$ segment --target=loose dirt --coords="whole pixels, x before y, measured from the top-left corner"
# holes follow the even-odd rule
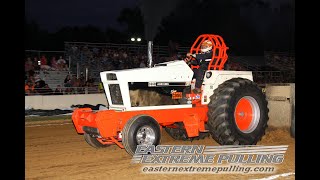
[[[164,174],[143,174],[141,169],[144,165],[131,163],[131,156],[127,154],[125,150],[115,145],[101,149],[96,149],[88,145],[85,141],[82,135],[77,134],[71,121],[48,121],[45,123],[26,123],[25,132],[25,173],[26,179],[146,179],[168,179],[172,180],[177,179],[184,179],[182,180],[195,179],[199,180],[206,179],[218,179],[222,180],[227,179],[258,179],[286,173],[295,173],[295,140],[291,138],[288,130],[268,128],[266,134],[257,145],[289,145],[288,149],[285,155],[285,159],[282,164],[276,165],[276,173],[252,174]],[[173,140],[163,129],[162,136],[162,144],[173,145],[205,145],[209,146],[218,145],[211,137],[201,140],[190,142]],[[294,179],[294,174],[278,178],[276,179]]]

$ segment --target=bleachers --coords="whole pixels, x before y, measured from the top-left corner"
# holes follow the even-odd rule
[[[70,73],[67,71],[38,71],[37,74],[39,74],[39,77],[47,83],[50,88],[54,90],[57,86],[57,85],[61,85],[59,86],[64,87],[64,81],[65,77]]]
[[[230,55],[228,58],[229,63],[236,63],[238,64],[242,67],[249,71],[261,71],[261,66],[265,65],[264,64],[264,61],[263,56],[234,56]]]
[[[63,90],[64,86],[64,80],[68,74],[85,74],[87,78],[94,81],[93,85],[97,87],[100,82],[100,71],[110,70],[111,67],[116,69],[131,68],[133,67],[133,62],[137,64],[141,61],[145,61],[146,57],[147,45],[120,44],[100,43],[83,43],[79,42],[71,43],[66,42],[66,51],[58,52],[48,55],[49,51],[45,54],[49,57],[61,55],[68,61],[70,71],[36,71],[40,78],[46,82],[53,91],[59,84]],[[226,67],[226,70],[243,70],[252,71],[255,79],[258,83],[277,82],[295,82],[295,59],[294,54],[281,53],[265,52],[264,56],[235,56],[230,54],[228,60]],[[178,51],[180,56],[176,57],[177,56],[168,57],[168,46],[153,46],[154,60],[165,61],[174,59],[171,58],[178,58],[183,59],[184,55],[188,52],[189,47],[179,47]],[[40,57],[40,55],[45,53],[35,51],[30,51],[26,50],[26,57]],[[97,53],[93,48],[98,48],[100,53]],[[83,83],[79,86],[89,86]],[[87,47],[87,50],[83,51],[83,47]],[[120,56],[124,52],[127,56]],[[73,49],[77,46],[76,50]]]

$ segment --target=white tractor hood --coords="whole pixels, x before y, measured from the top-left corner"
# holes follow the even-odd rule
[[[149,68],[137,68],[133,69],[117,70],[100,72],[100,74],[102,82],[107,82],[114,81],[114,80],[107,80],[107,74],[109,73],[113,74],[112,73],[116,74],[117,80],[115,80],[116,81],[121,82],[189,82],[192,80],[193,72],[189,66],[182,60],[176,60],[167,62],[164,63],[156,64],[155,67]]]

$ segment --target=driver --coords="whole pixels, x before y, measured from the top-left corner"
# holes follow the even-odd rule
[[[201,53],[194,54],[188,53],[187,54],[185,60],[186,63],[190,63],[193,65],[199,65],[199,68],[197,69],[193,69],[194,74],[193,76],[196,80],[195,84],[195,88],[192,92],[197,94],[201,93],[201,87],[203,80],[204,75],[206,70],[207,70],[212,57],[212,42],[208,40],[206,40],[202,42],[201,47]],[[192,57],[196,59],[192,61],[191,62]]]

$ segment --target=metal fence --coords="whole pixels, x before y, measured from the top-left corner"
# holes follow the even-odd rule
[[[104,50],[113,50],[120,51],[122,50],[126,52],[128,56],[127,60],[123,60],[128,62],[124,63],[124,64],[128,63],[133,64],[133,58],[131,57],[138,56],[142,56],[147,55],[147,44],[124,44],[102,43],[78,42],[65,42],[65,49],[66,57],[69,61],[70,66],[69,67],[72,72],[78,76],[80,73],[87,74],[91,77],[94,78],[98,76],[100,71],[109,70],[104,67],[108,67],[107,63],[101,63],[101,59],[103,59],[103,55],[100,53]],[[153,45],[153,55],[156,60],[160,62],[160,58],[169,57],[169,47],[167,46]],[[185,54],[189,51],[189,47],[179,47],[179,48],[177,53],[181,54]],[[122,59],[118,59],[122,63]]]
[[[103,89],[99,89],[99,86],[97,85],[90,87],[63,87],[59,88],[61,89],[60,91],[56,91],[55,89],[35,88],[34,89],[33,87],[31,92],[25,92],[25,96],[44,95],[63,95],[82,94],[93,94],[104,93],[104,91]]]
[[[51,58],[55,56],[57,60],[61,55],[66,60],[69,65],[70,74],[76,74],[78,78],[81,71],[86,75],[86,80],[88,72],[90,74],[91,78],[95,79],[95,84],[99,83],[100,79],[99,72],[106,70],[99,65],[99,61],[92,67],[85,66],[78,62],[83,62],[83,59],[85,59],[85,55],[81,52],[84,47],[88,47],[90,51],[94,51],[94,48],[99,49],[112,49],[117,50],[124,49],[128,52],[128,56],[135,56],[139,54],[147,55],[147,44],[124,44],[102,43],[76,42],[65,42],[65,51],[47,51],[29,50],[25,50],[25,57],[29,57],[32,58],[36,57],[40,59],[42,55],[46,56],[48,61],[50,62]],[[254,82],[255,80],[258,84],[273,83],[290,83],[295,82],[295,69],[285,68],[281,69],[281,67],[279,71],[265,71],[260,69],[260,66],[249,63],[248,60],[252,60],[253,57],[249,56],[248,57],[244,56],[239,57],[237,56],[229,56],[229,62],[233,62],[240,63],[244,68],[253,72]],[[289,59],[294,61],[294,53],[276,52],[265,52],[264,58],[266,62],[270,64],[270,60],[273,57],[290,57]],[[169,47],[165,46],[153,45],[153,55],[156,57],[169,57]],[[98,90],[94,91],[92,87],[90,91],[88,88],[78,87],[73,87],[71,92],[66,91],[67,87],[63,87],[63,94],[88,93],[98,93],[102,92]],[[189,51],[189,47],[179,47],[178,52],[180,54],[183,56]],[[275,67],[279,64],[274,64]],[[31,95],[37,95],[35,94],[28,94]],[[286,66],[285,64],[280,66]]]
[[[136,54],[143,53],[147,54],[147,44],[125,44],[105,43],[99,43],[81,42],[65,42],[65,51],[70,54],[69,50],[75,51],[81,49],[86,46],[86,47],[91,48],[95,48],[124,49],[128,50],[131,54],[131,55]],[[168,57],[169,55],[169,47],[167,46],[153,45],[153,55],[155,56],[164,57]],[[182,47],[178,46],[178,52],[181,53],[185,54],[189,51],[190,47]]]
[[[28,57],[32,58],[37,57],[37,59],[39,59],[44,55],[48,60],[49,61],[50,61],[52,57],[56,57],[57,61],[61,55],[65,60],[67,58],[66,55],[65,51],[49,51],[33,50],[25,50],[25,55],[26,59]]]

